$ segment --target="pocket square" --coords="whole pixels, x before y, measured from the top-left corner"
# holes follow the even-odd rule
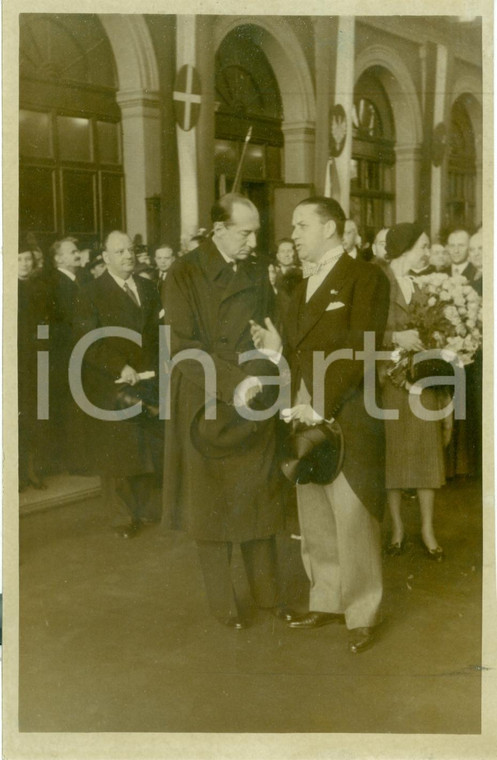
[[[344,307],[345,305],[343,302],[339,301],[332,301],[334,302],[330,302],[326,308],[326,311],[329,311],[338,309]]]

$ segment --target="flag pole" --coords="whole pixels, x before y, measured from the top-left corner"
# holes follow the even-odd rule
[[[241,185],[241,180],[242,168],[247,148],[251,138],[252,130],[252,126],[250,126],[246,135],[242,152],[236,173],[235,178],[232,189],[232,192],[238,192]]]

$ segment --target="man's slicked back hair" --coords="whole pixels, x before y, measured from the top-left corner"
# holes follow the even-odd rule
[[[324,223],[332,219],[335,223],[338,236],[342,238],[346,219],[346,216],[342,208],[338,202],[331,198],[324,196],[313,196],[300,202],[297,206],[306,206],[310,205],[315,206],[316,212]]]

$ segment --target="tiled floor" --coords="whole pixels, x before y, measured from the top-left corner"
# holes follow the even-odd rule
[[[186,536],[152,527],[128,543],[112,534],[99,497],[26,516],[21,520],[20,687],[20,730],[35,732],[367,732],[472,734],[480,731],[481,647],[481,496],[475,482],[452,484],[439,493],[437,516],[438,538],[447,551],[447,562],[436,565],[423,557],[418,540],[418,509],[415,501],[405,501],[406,520],[412,540],[404,557],[385,559],[385,620],[375,647],[355,657],[347,652],[344,626],[330,626],[309,632],[293,630],[258,611],[253,611],[253,627],[239,633],[223,627],[208,615],[195,548]],[[305,610],[307,586],[299,558],[299,543],[288,536],[279,538],[280,560],[290,602]],[[249,606],[248,592],[236,553],[235,560],[242,595]]]

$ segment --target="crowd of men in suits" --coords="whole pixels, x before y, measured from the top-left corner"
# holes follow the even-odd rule
[[[169,244],[160,245],[150,260],[147,250],[137,250],[125,231],[111,231],[100,250],[85,259],[72,236],[55,241],[50,250],[50,262],[43,268],[30,248],[19,254],[19,378],[27,387],[20,397],[20,486],[43,487],[43,471],[58,470],[101,475],[105,502],[125,514],[115,529],[125,538],[137,537],[146,523],[163,521],[167,528],[186,530],[196,542],[211,611],[222,623],[238,630],[248,624],[238,603],[229,568],[233,544],[240,544],[255,604],[293,628],[310,629],[333,623],[346,623],[349,651],[360,652],[373,643],[382,597],[380,527],[383,507],[382,424],[368,416],[363,402],[362,363],[342,358],[326,376],[324,410],[317,416],[312,400],[314,351],[362,350],[364,332],[375,331],[379,345],[387,319],[389,282],[382,270],[387,229],[380,230],[368,251],[362,247],[355,221],[347,220],[338,202],[318,196],[299,203],[292,216],[293,235],[278,242],[273,261],[256,255],[259,214],[251,200],[232,193],[218,200],[212,210],[212,230],[195,249],[178,258]],[[311,581],[310,612],[298,614],[284,606],[278,574],[275,537],[285,522],[285,501],[281,485],[278,418],[256,423],[241,418],[239,409],[264,396],[262,377],[274,374],[282,355],[290,365],[292,382],[289,420],[312,427],[320,420],[338,420],[344,435],[346,456],[340,473],[330,485],[297,485],[303,564]],[[207,353],[216,370],[216,390],[206,402],[204,368],[193,357],[179,362],[169,389],[172,413],[161,426],[141,416],[116,419],[116,398],[119,387],[138,388],[146,377],[159,372],[159,326],[168,325],[171,356],[189,349]],[[472,282],[481,278],[481,232],[472,237],[463,229],[450,234],[446,248],[451,264],[432,263],[430,269],[464,274]],[[36,407],[36,352],[49,349],[48,418],[32,422]],[[81,383],[71,380],[70,359],[77,342],[92,334],[82,356]],[[240,365],[240,356],[256,347],[264,355]],[[44,436],[44,423],[52,433],[52,448],[48,450]],[[241,397],[236,394],[248,379],[249,390]],[[216,419],[210,419],[209,405],[216,407]]]

